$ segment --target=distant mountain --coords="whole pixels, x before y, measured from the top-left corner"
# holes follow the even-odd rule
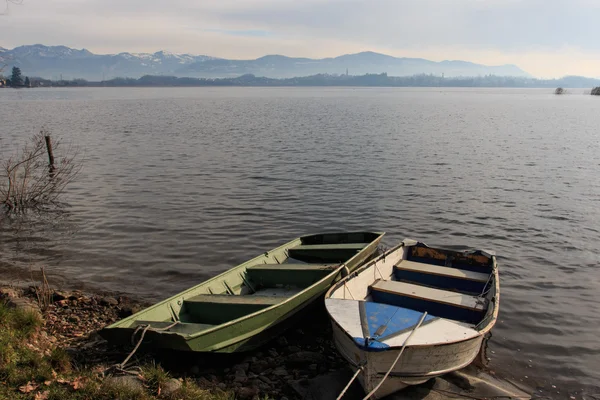
[[[321,73],[336,74],[345,74],[347,69],[350,75],[361,75],[369,73],[386,73],[390,76],[408,76],[422,73],[439,75],[443,74],[448,77],[467,76],[493,75],[523,77],[531,77],[528,73],[514,65],[488,66],[462,61],[447,61],[437,62],[416,58],[399,58],[372,52],[363,52],[355,54],[343,55],[338,57],[321,59],[295,58],[278,55],[269,55],[253,60],[233,60],[221,59],[205,60],[193,63],[182,68],[178,71],[178,75],[201,77],[231,77],[246,74],[276,78],[287,78],[301,76],[307,76]]]
[[[361,75],[369,73],[386,73],[390,76],[406,76],[425,73],[449,77],[490,75],[524,77],[531,77],[528,73],[513,65],[489,66],[463,61],[448,61],[436,62],[418,58],[399,58],[372,52],[365,52],[321,59],[296,58],[279,55],[268,55],[252,60],[238,60],[222,59],[203,55],[175,54],[164,51],[153,53],[125,53],[102,55],[92,53],[85,49],[79,50],[63,46],[46,46],[37,44],[17,47],[11,50],[0,48],[0,63],[19,66],[22,70],[24,75],[48,78],[81,78],[95,81],[117,77],[128,77],[137,78],[144,75],[165,75],[214,78],[221,77],[232,77],[248,74],[273,78],[286,78],[319,74],[345,74],[347,69],[350,75]]]
[[[104,55],[95,54],[85,49],[79,50],[63,46],[46,46],[37,44],[17,47],[11,50],[0,51],[0,63],[5,62],[11,67],[15,65],[20,67],[24,75],[58,79],[62,76],[65,79],[79,78],[97,81],[117,77],[138,77],[148,74],[174,74],[183,66],[193,63],[213,59],[213,57],[200,55],[196,56],[186,54],[178,55],[164,51],[160,51],[153,54],[143,53],[124,53]]]

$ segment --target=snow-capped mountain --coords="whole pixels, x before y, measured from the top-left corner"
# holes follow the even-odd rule
[[[215,59],[209,56],[184,54],[176,54],[165,51],[160,51],[152,54],[148,53],[125,53],[101,55],[92,53],[85,49],[78,50],[63,46],[48,46],[37,44],[17,47],[11,50],[0,51],[0,61],[4,60],[11,67],[15,65],[20,67],[24,75],[56,79],[62,76],[65,79],[79,78],[97,81],[117,77],[139,77],[143,75],[152,74],[158,75],[167,74],[173,75],[185,65]]]
[[[448,61],[436,62],[424,59],[397,57],[371,52],[344,55],[337,57],[320,59],[298,58],[276,55],[268,55],[252,60],[229,60],[202,55],[176,54],[165,51],[159,51],[155,53],[143,53],[95,54],[85,49],[78,50],[63,46],[46,46],[38,44],[18,47],[11,50],[0,50],[0,63],[19,66],[24,76],[35,76],[54,79],[62,77],[66,79],[80,78],[95,81],[117,77],[127,77],[136,78],[146,75],[172,75],[182,77],[235,77],[246,74],[275,78],[284,78],[313,75],[321,73],[342,74],[347,70],[353,75],[385,72],[392,76],[405,76],[425,73],[448,76],[478,76],[491,74],[501,76],[529,77],[528,73],[513,65],[489,66],[463,61]]]

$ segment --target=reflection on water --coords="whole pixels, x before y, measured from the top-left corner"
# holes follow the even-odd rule
[[[540,396],[567,397],[583,390],[592,395],[600,380],[600,276],[598,272],[600,239],[600,154],[598,102],[590,96],[557,96],[538,90],[472,90],[245,88],[188,88],[184,89],[108,89],[1,91],[0,157],[42,125],[86,149],[86,163],[77,182],[67,190],[69,206],[54,225],[31,226],[15,240],[14,229],[5,223],[0,231],[2,262],[46,263],[57,281],[96,290],[113,290],[152,300],[159,300],[304,233],[339,230],[386,230],[388,246],[408,236],[435,245],[471,246],[495,250],[500,257],[502,302],[500,319],[491,342],[492,367],[541,390]]]

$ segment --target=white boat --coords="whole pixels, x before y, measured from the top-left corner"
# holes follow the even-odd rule
[[[334,339],[337,349],[350,365],[368,397],[381,398],[409,386],[423,383],[430,379],[469,365],[479,353],[484,338],[494,325],[498,315],[499,305],[499,282],[496,258],[493,253],[481,250],[460,252],[429,247],[422,243],[406,239],[400,244],[355,271],[331,287],[325,298],[326,309],[332,320]]]

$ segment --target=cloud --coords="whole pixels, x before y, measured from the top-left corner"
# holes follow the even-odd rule
[[[63,44],[73,47],[84,47],[96,52],[147,51],[167,50],[234,58],[253,58],[273,53],[310,57],[324,57],[365,50],[381,51],[396,56],[421,57],[439,61],[445,59],[460,59],[489,64],[513,63],[538,76],[556,76],[570,74],[600,75],[600,60],[595,56],[600,50],[600,26],[596,20],[600,12],[600,1],[596,0],[271,0],[168,1],[114,0],[25,0],[21,6],[11,4],[8,15],[0,16],[0,46],[9,47],[32,43]]]

